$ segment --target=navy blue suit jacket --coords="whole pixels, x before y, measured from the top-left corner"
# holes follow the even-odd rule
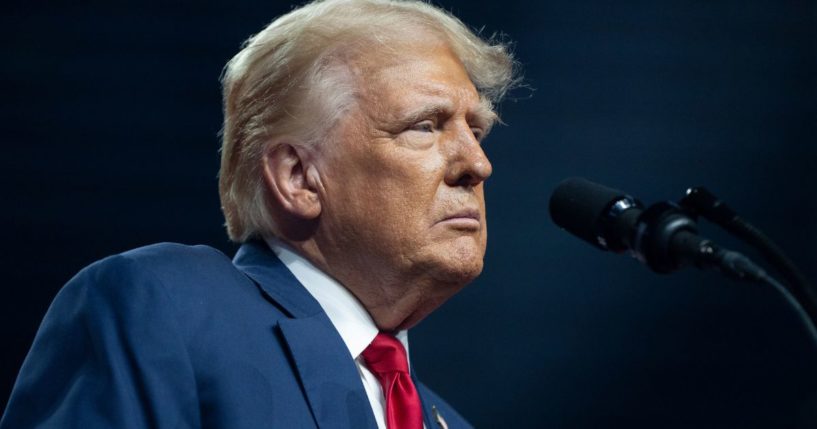
[[[376,428],[374,417],[354,361],[333,325],[317,302],[263,243],[244,244],[233,261],[210,247],[163,244],[149,246],[104,259],[84,269],[60,291],[46,315],[18,378],[0,425],[2,429],[38,427],[114,428]],[[427,429],[438,429],[436,414],[440,414],[451,429],[471,426],[427,387],[418,383]]]

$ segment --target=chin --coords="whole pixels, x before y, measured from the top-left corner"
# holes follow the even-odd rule
[[[459,264],[453,264],[449,260],[447,264],[435,267],[433,277],[436,281],[434,285],[425,290],[415,312],[405,320],[402,323],[397,329],[409,329],[421,321],[429,314],[433,312],[477,277],[478,277],[482,270],[483,264],[482,258],[470,261],[459,261]]]
[[[456,293],[460,288],[466,285],[478,277],[482,271],[481,266],[472,266],[451,266],[441,267],[435,270],[431,273],[431,277],[435,279],[439,284],[435,290],[443,290],[439,288],[455,289],[452,293]]]
[[[463,286],[469,283],[479,276],[483,269],[483,261],[484,251],[479,249],[469,248],[460,248],[448,254],[439,271],[441,275],[438,279],[447,283],[454,283]]]

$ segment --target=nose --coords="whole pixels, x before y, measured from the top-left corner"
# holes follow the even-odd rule
[[[445,177],[445,181],[449,186],[472,187],[477,185],[486,180],[492,174],[492,166],[481,146],[479,142],[474,136],[469,126],[462,130],[455,140],[450,142],[451,146],[451,151],[449,154],[449,166]]]

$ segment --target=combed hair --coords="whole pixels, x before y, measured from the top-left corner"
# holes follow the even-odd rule
[[[461,62],[481,97],[492,104],[499,102],[510,87],[516,82],[514,61],[507,45],[496,40],[483,40],[467,28],[459,19],[432,5],[421,1],[375,0],[327,0],[312,2],[278,18],[243,44],[242,50],[228,62],[222,75],[224,116],[219,179],[219,192],[229,238],[238,243],[252,238],[275,234],[267,200],[269,195],[263,177],[263,156],[269,145],[286,138],[289,144],[313,145],[326,140],[328,131],[355,100],[356,83],[349,76],[346,60],[362,55],[400,55],[389,51],[393,41],[413,41],[417,34],[429,34],[447,44]]]

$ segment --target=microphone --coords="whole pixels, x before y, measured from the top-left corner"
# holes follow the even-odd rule
[[[560,227],[599,248],[619,253],[627,252],[657,273],[668,273],[691,264],[701,269],[714,268],[732,278],[764,283],[779,291],[801,318],[813,339],[817,339],[817,300],[806,283],[796,281],[790,284],[791,290],[771,276],[745,256],[737,252],[721,248],[711,241],[699,236],[696,221],[696,213],[722,223],[761,244],[760,249],[773,253],[784,270],[794,266],[764,235],[739,218],[729,209],[703,188],[692,188],[681,202],[682,206],[669,202],[660,202],[646,208],[642,203],[628,194],[581,178],[569,178],[560,183],[551,195],[549,209],[552,220]],[[793,268],[789,274],[797,272]]]
[[[765,271],[740,253],[721,248],[711,241],[699,236],[696,219],[694,214],[671,202],[660,202],[646,208],[639,200],[624,192],[598,184],[582,178],[569,178],[558,184],[550,199],[549,209],[552,220],[561,228],[601,249],[619,253],[627,252],[657,273],[668,273],[690,265],[703,269],[714,268],[739,279],[761,280],[767,277]]]

